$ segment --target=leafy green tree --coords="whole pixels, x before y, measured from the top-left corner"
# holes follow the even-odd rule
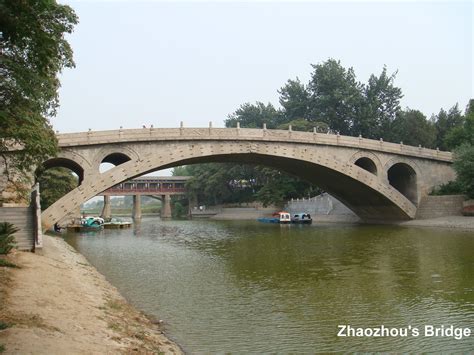
[[[172,196],[171,200],[172,208],[172,217],[177,219],[184,218],[187,216],[188,212],[188,201],[184,199],[181,198],[181,196]]]
[[[14,1],[1,1],[0,6],[0,19],[1,27],[0,50],[1,54],[0,69],[0,156],[9,164],[5,172],[12,181],[14,169],[26,176],[31,172],[32,167],[37,166],[47,157],[55,154],[57,144],[55,136],[48,118],[55,115],[58,104],[58,89],[60,85],[58,75],[65,67],[73,67],[72,51],[64,35],[73,31],[73,26],[79,21],[70,6],[57,4],[55,0],[16,0]],[[7,152],[13,147],[21,147],[22,150],[12,155]]]
[[[190,170],[189,172],[188,166],[177,166],[179,167],[174,167],[172,171],[172,176],[189,176],[190,174]]]
[[[282,119],[281,113],[275,109],[273,105],[269,103],[266,105],[261,102],[257,102],[254,104],[246,103],[242,105],[233,113],[229,115],[225,122],[225,127],[236,127],[239,121],[242,128],[262,128],[264,123],[266,123],[268,128],[276,128],[276,127]]]
[[[41,208],[44,210],[70,191],[78,186],[78,180],[77,176],[73,175],[71,171],[65,168],[57,167],[59,168],[52,168],[45,171],[39,176],[38,181],[40,185]]]
[[[419,145],[429,148],[433,148],[436,137],[436,129],[433,123],[427,120],[424,114],[417,110],[407,109],[398,113],[390,128],[389,140],[397,143],[402,142],[406,145],[418,146]]]
[[[454,161],[453,166],[457,174],[457,181],[461,187],[462,191],[470,198],[474,198],[474,145],[464,143],[455,150],[455,157]]]
[[[272,205],[283,206],[284,202],[292,198],[313,196],[322,192],[316,187],[314,187],[310,184],[298,178],[279,171],[275,169],[266,167],[257,167],[260,174],[261,187],[255,195],[256,199],[262,202],[264,206]]]
[[[452,130],[463,126],[465,119],[458,107],[457,103],[447,112],[443,109],[435,116],[431,120],[435,122],[437,132],[435,145],[442,150],[448,150],[449,148],[447,144],[446,139],[449,134]]]
[[[286,120],[306,119],[310,119],[310,94],[304,85],[300,81],[297,77],[296,80],[289,79],[285,85],[277,91],[280,95],[279,101],[281,106],[283,107],[283,114]]]
[[[351,130],[353,135],[361,135],[368,138],[377,139],[381,138],[386,139],[389,137],[391,124],[395,119],[397,115],[401,110],[400,104],[400,100],[403,96],[400,88],[394,86],[394,82],[397,72],[390,75],[387,74],[387,69],[384,65],[382,72],[378,77],[372,74],[369,79],[368,84],[363,86],[363,105],[361,114],[354,116],[354,122]]]
[[[463,125],[459,125],[452,128],[448,132],[444,138],[443,141],[444,146],[448,149],[453,149],[465,143],[469,144],[474,145],[474,99],[471,99],[467,107],[464,119]]]
[[[352,123],[355,117],[360,116],[363,102],[362,85],[356,79],[353,68],[346,69],[340,65],[340,61],[330,59],[321,64],[312,65],[314,70],[308,86],[310,94],[311,120],[324,122],[328,124],[331,129],[345,135],[351,134]]]

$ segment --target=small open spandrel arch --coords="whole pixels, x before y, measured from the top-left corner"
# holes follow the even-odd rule
[[[372,160],[369,158],[365,157],[361,157],[354,162],[354,164],[371,173],[375,175],[377,175],[377,167],[373,160]]]
[[[100,172],[102,173],[114,167],[122,164],[132,159],[129,156],[125,154],[120,152],[115,152],[117,153],[112,153],[105,156],[100,163],[99,168]]]
[[[418,194],[417,187],[417,175],[415,170],[409,165],[405,163],[397,163],[388,168],[387,174],[388,180],[391,186],[392,186],[405,196],[409,200],[414,204],[417,205]]]

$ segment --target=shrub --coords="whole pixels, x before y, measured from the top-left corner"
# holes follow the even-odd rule
[[[8,254],[13,247],[14,247],[15,243],[13,234],[17,232],[19,229],[12,224],[8,222],[2,222],[4,223],[0,223],[0,254]]]
[[[458,181],[451,181],[447,183],[434,188],[430,194],[431,195],[452,195],[463,194],[463,191]]]
[[[5,267],[16,268],[20,268],[17,265],[11,262],[0,257],[0,267]]]

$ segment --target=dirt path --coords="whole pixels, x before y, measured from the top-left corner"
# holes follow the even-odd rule
[[[153,324],[143,315],[130,306],[110,283],[87,262],[85,258],[62,240],[56,237],[44,236],[44,255],[18,252],[8,258],[13,262],[21,266],[21,270],[0,267],[0,321],[12,326],[0,332],[0,344],[4,344],[5,354],[75,354],[156,353],[180,354],[181,350],[164,336],[157,326]]]

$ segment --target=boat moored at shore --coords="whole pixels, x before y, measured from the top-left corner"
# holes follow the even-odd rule
[[[281,212],[276,212],[272,214],[272,217],[266,217],[258,218],[257,221],[265,223],[272,223],[287,224],[291,223],[291,217],[289,213],[285,211],[279,211]]]
[[[312,222],[312,218],[310,214],[308,213],[295,213],[291,218],[291,222],[297,224],[311,224]]]

